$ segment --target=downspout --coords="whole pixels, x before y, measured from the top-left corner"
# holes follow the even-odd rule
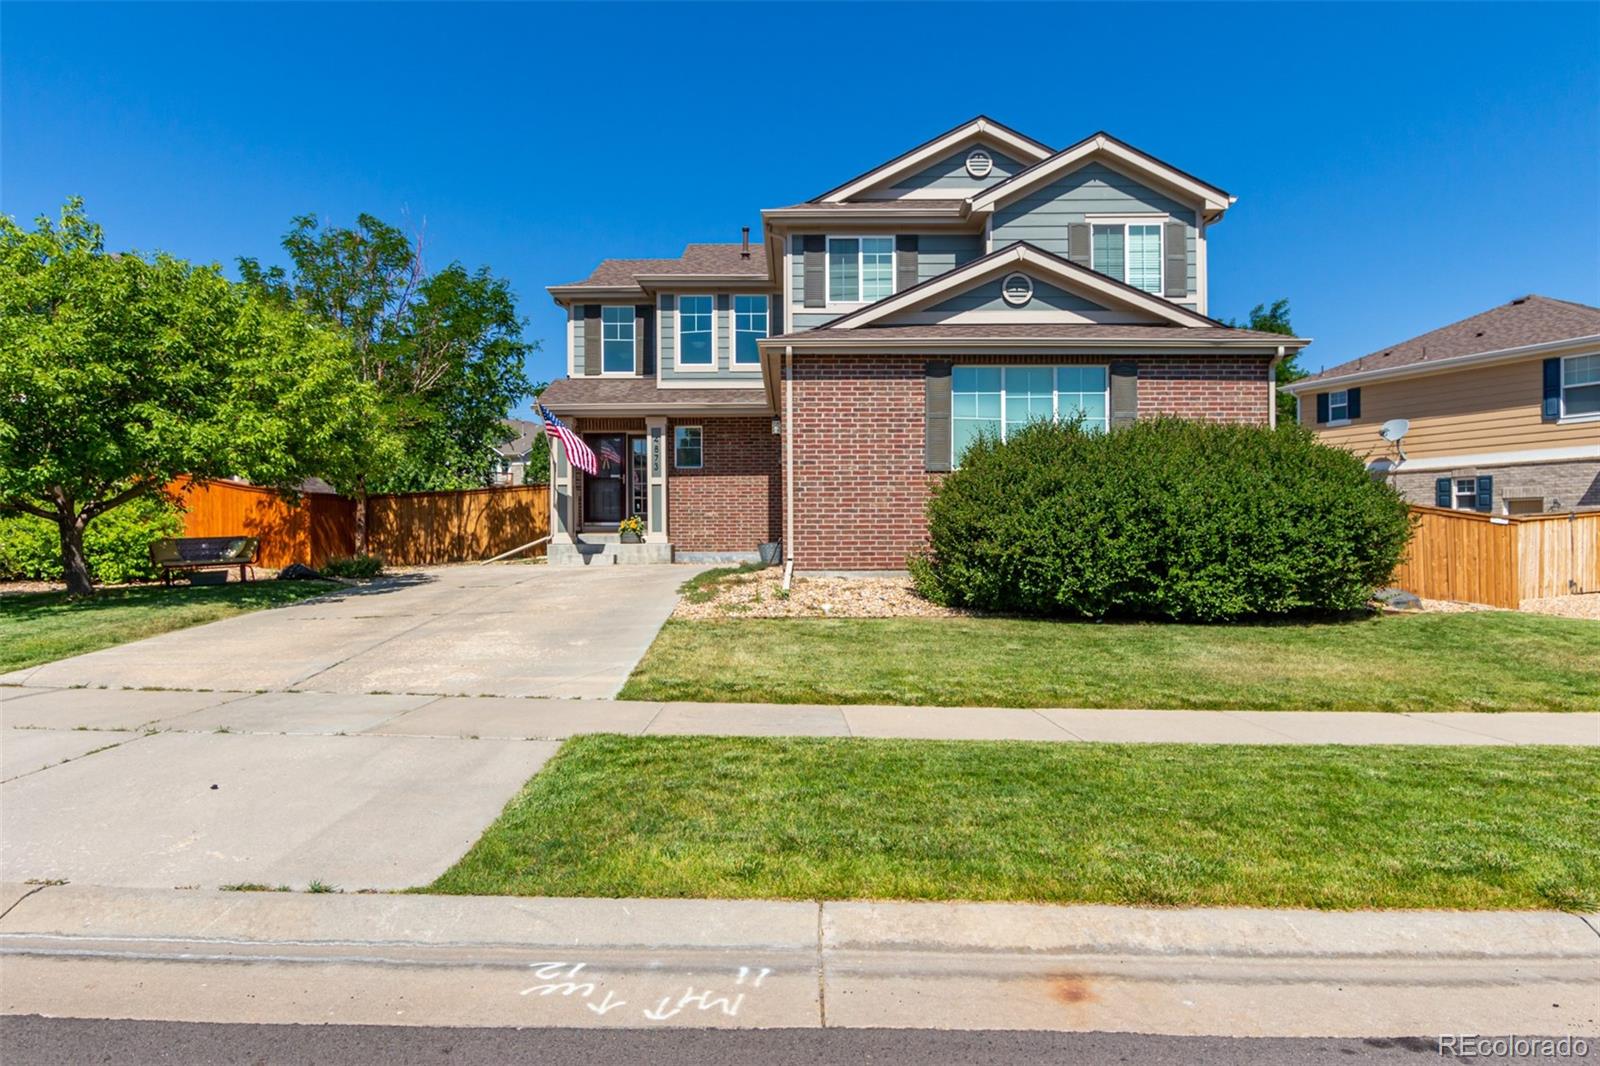
[[[1286,346],[1280,344],[1277,348],[1277,355],[1269,362],[1269,428],[1276,429],[1278,424],[1278,388],[1276,384],[1276,369],[1286,356]]]
[[[786,345],[784,351],[784,405],[783,432],[785,471],[784,486],[784,554],[785,562],[781,587],[786,592],[791,588],[794,562],[794,495],[793,390],[792,345]]]

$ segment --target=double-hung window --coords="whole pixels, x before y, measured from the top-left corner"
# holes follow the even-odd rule
[[[1348,402],[1348,390],[1339,390],[1328,393],[1328,422],[1332,423],[1348,421],[1350,417]]]
[[[1570,418],[1600,416],[1600,353],[1568,357],[1562,360],[1561,395],[1560,418]]]
[[[1096,223],[1091,225],[1091,265],[1094,270],[1145,291],[1159,295],[1163,292],[1162,273],[1162,225],[1158,223]]]
[[[715,365],[714,326],[714,298],[709,295],[685,295],[678,298],[678,351],[677,362],[680,367],[711,368]]]
[[[959,366],[952,368],[952,458],[957,465],[969,445],[981,434],[1002,441],[1033,421],[1080,419],[1083,428],[1104,431],[1108,425],[1108,374],[1106,366],[1021,366],[1003,367]]]
[[[759,364],[758,341],[769,336],[768,315],[768,297],[764,295],[734,295],[735,336],[734,361],[735,365],[754,366]]]
[[[894,237],[831,237],[827,239],[828,302],[832,304],[870,302],[892,295],[894,291]]]
[[[1453,478],[1452,493],[1452,508],[1462,510],[1478,510],[1478,479],[1475,477]]]
[[[631,306],[602,306],[602,371],[607,374],[632,374],[635,369],[635,309]]]
[[[674,467],[678,469],[699,469],[703,467],[703,434],[701,426],[675,426],[674,431]]]

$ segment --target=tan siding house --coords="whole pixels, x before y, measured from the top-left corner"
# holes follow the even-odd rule
[[[1412,502],[1499,513],[1600,509],[1600,308],[1530,295],[1374,354],[1333,367],[1284,388],[1297,397],[1301,422],[1327,442],[1361,455],[1375,472],[1388,476]],[[1395,419],[1409,424],[1397,444],[1381,437],[1380,429]]]

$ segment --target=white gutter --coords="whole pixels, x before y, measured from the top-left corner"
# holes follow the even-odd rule
[[[1036,338],[992,337],[934,338],[912,339],[874,338],[869,330],[862,330],[851,336],[836,338],[796,339],[791,342],[802,351],[889,352],[909,352],[914,354],[945,348],[965,350],[981,345],[993,350],[1021,349],[1032,350],[1122,349],[1137,350],[1154,349],[1186,351],[1197,355],[1214,354],[1218,349],[1256,351],[1266,354],[1290,348],[1299,349],[1311,343],[1310,338],[1297,338],[1294,344],[1274,344],[1252,339],[1229,339],[1205,340],[1181,337],[1159,338]],[[1174,326],[1175,330],[1191,328]]]
[[[1276,429],[1278,424],[1278,413],[1277,390],[1275,383],[1276,370],[1285,358],[1287,345],[1278,345],[1276,356],[1269,362],[1268,374],[1269,428]]]
[[[1428,374],[1436,371],[1516,359],[1522,357],[1559,351],[1568,348],[1600,345],[1600,335],[1589,335],[1530,345],[1380,368],[1349,372],[1335,376],[1306,378],[1283,386],[1284,390],[1294,394],[1309,391],[1322,391],[1331,386]]]
[[[784,353],[784,371],[785,387],[783,433],[785,458],[784,553],[785,562],[781,588],[786,592],[791,588],[794,560],[794,518],[793,393],[792,346],[786,346]]]

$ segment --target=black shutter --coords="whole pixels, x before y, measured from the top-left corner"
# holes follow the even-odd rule
[[[1438,477],[1435,482],[1435,503],[1437,507],[1448,509],[1452,507],[1452,479],[1448,477]]]
[[[1325,393],[1320,393],[1316,395],[1316,420],[1317,424],[1323,424],[1329,422],[1329,394]]]
[[[1138,410],[1137,383],[1137,364],[1133,362],[1113,362],[1110,366],[1110,426],[1114,428],[1131,425],[1136,421]]]
[[[584,320],[584,375],[594,376],[602,374],[602,348],[603,328],[601,322],[601,305],[588,304],[583,306]]]
[[[1347,390],[1347,415],[1348,419],[1353,420],[1359,418],[1361,414],[1360,403],[1360,388],[1352,388]]]
[[[807,235],[802,237],[803,303],[805,307],[823,308],[826,303],[826,277],[825,270],[826,238],[821,235]]]
[[[903,291],[918,284],[918,275],[919,239],[917,235],[897,235],[896,240],[896,281],[895,292]]]
[[[925,365],[925,470],[942,472],[952,470],[951,441],[951,365],[949,361],[929,360]]]
[[[1170,221],[1164,224],[1164,295],[1168,297],[1183,297],[1188,295],[1187,271],[1188,259],[1185,223]]]
[[[1476,480],[1476,499],[1475,510],[1486,513],[1493,511],[1493,476],[1478,476]]]
[[[654,308],[650,305],[635,305],[636,354],[636,364],[639,373],[646,376],[653,375],[655,370]]]
[[[1068,232],[1068,259],[1075,264],[1085,267],[1091,267],[1090,225],[1086,223],[1069,223],[1067,228]]]
[[[1557,357],[1543,360],[1543,395],[1541,411],[1542,421],[1549,422],[1559,421],[1561,411],[1561,359]]]

